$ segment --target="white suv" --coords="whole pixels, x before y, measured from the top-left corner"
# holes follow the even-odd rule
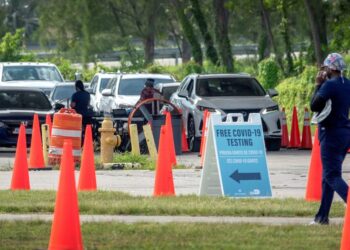
[[[0,86],[13,87],[29,87],[41,89],[48,96],[57,83],[64,82],[64,80],[58,68],[54,64],[48,63],[22,62],[18,62],[14,63],[10,62],[0,63]]]
[[[154,79],[154,85],[161,83],[171,83],[176,81],[171,75],[163,74],[120,74],[114,78],[109,82],[107,87],[102,92],[103,96],[100,101],[101,110],[108,113],[112,112],[113,109],[124,108],[129,108],[133,107],[140,98],[140,94],[144,86],[146,79],[150,78]]]
[[[258,81],[253,77],[247,74],[242,73],[240,74],[193,74],[188,76],[184,79],[176,92],[171,97],[170,101],[182,110],[184,126],[185,126],[191,151],[198,151],[201,137],[203,112],[206,108],[210,112],[216,112],[224,117],[229,113],[241,113],[247,122],[250,113],[261,113],[262,124],[267,150],[276,151],[280,149],[281,143],[281,132],[280,113],[278,104],[271,99],[278,94],[275,89],[264,90]]]
[[[90,93],[91,97],[91,104],[93,107],[94,111],[98,112],[101,111],[99,106],[100,100],[102,97],[102,91],[106,88],[109,81],[111,79],[118,76],[120,74],[116,73],[96,73],[92,79],[87,90]]]

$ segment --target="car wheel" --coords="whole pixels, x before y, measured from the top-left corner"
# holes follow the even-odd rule
[[[188,123],[187,130],[188,140],[189,150],[193,152],[199,152],[200,148],[200,138],[196,137],[195,134],[195,125],[194,118],[190,116],[188,119]]]
[[[267,139],[265,140],[266,150],[269,151],[279,151],[281,147],[281,138],[278,138],[274,139]]]

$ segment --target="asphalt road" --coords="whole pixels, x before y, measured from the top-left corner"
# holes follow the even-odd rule
[[[284,149],[278,152],[268,152],[267,157],[269,172],[273,195],[273,197],[288,197],[303,198],[305,194],[306,179],[310,162],[310,157],[311,151],[293,150],[288,150]],[[143,195],[147,196],[152,195],[154,182],[154,172],[145,170],[96,170],[98,190],[109,190],[126,192],[135,195]],[[195,168],[199,165],[200,160],[196,153],[182,155],[177,157],[178,163],[188,166],[188,169],[173,170],[176,195],[194,194],[198,194],[202,169]],[[31,188],[38,190],[57,190],[59,171],[52,171],[30,171],[30,176]],[[12,166],[14,158],[14,149],[0,149],[0,186],[0,190],[9,189],[12,172],[9,170]],[[345,159],[343,170],[345,180],[349,181],[350,177],[350,155]],[[76,171],[76,177],[77,179],[80,171]]]

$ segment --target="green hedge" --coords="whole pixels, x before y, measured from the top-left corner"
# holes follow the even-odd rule
[[[304,108],[307,107],[310,111],[309,107],[309,103],[313,93],[315,84],[315,77],[317,73],[317,68],[312,66],[307,66],[301,74],[297,76],[293,77],[287,78],[280,82],[276,88],[279,94],[276,98],[276,100],[279,104],[281,108],[285,107],[287,118],[288,124],[290,124],[293,108],[295,106],[297,107],[298,113],[299,122],[302,123],[304,115]]]

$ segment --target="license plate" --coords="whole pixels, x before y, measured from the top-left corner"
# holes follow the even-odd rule
[[[26,134],[32,134],[32,129],[30,128],[26,128]],[[15,128],[13,131],[13,134],[19,134],[19,128]]]

